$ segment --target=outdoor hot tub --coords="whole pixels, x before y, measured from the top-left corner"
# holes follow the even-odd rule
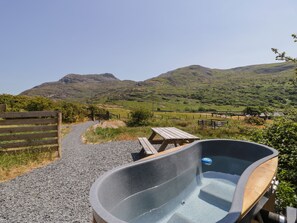
[[[122,222],[143,223],[162,222],[166,223],[223,222],[229,223],[239,221],[242,217],[243,200],[245,195],[245,188],[249,178],[256,168],[277,156],[278,152],[272,148],[262,145],[245,141],[227,140],[205,140],[197,141],[174,152],[139,161],[111,170],[99,178],[92,186],[90,192],[90,200],[93,211],[94,222],[101,223],[101,222],[118,223]]]

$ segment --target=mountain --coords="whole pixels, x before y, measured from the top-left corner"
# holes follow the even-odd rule
[[[297,105],[297,93],[296,88],[291,83],[295,75],[295,65],[291,63],[275,63],[273,64],[254,65],[229,69],[213,69],[197,65],[193,65],[176,69],[144,81],[139,82],[131,81],[121,81],[111,74],[80,75],[76,74],[69,74],[56,82],[46,83],[28,90],[22,93],[24,95],[38,95],[52,98],[69,99],[84,101],[88,100],[99,101],[103,99],[108,102],[125,101],[153,101],[160,102],[169,101],[173,102],[182,100],[191,103],[195,102],[205,104],[244,106],[253,106],[251,105],[280,107],[286,104]]]
[[[25,91],[21,93],[21,95],[36,96],[42,96],[54,99],[68,99],[77,100],[81,101],[92,100],[92,98],[100,97],[101,93],[103,95],[114,92],[123,88],[128,88],[135,85],[135,81],[122,81],[116,78],[113,74],[106,73],[104,74],[89,74],[85,75],[75,74],[68,74],[58,81],[52,82],[44,83],[31,89]]]

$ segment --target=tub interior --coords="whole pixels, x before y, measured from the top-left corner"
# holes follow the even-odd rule
[[[197,168],[190,169],[178,176],[160,185],[158,185],[132,195],[126,198],[120,202],[111,210],[111,214],[124,221],[134,223],[150,223],[152,222],[161,223],[185,222],[183,223],[198,222],[215,222],[227,215],[232,203],[233,196],[237,182],[242,172],[251,162],[242,162],[242,160],[225,157],[212,157],[214,163],[220,161],[218,165],[226,166],[223,162],[231,163],[236,166],[242,167],[233,174],[214,171],[203,171],[204,167],[209,167],[205,165],[201,165]],[[202,172],[198,169],[201,168]]]

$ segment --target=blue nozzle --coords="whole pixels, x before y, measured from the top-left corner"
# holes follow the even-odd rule
[[[206,165],[211,165],[212,163],[212,159],[210,158],[205,157],[201,159],[202,163]]]

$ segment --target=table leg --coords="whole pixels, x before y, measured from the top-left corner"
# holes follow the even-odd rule
[[[150,141],[153,140],[153,139],[156,135],[155,131],[154,133],[153,131],[152,133],[148,140]]]
[[[159,148],[158,151],[159,152],[164,151],[168,144],[168,143],[165,139]]]

